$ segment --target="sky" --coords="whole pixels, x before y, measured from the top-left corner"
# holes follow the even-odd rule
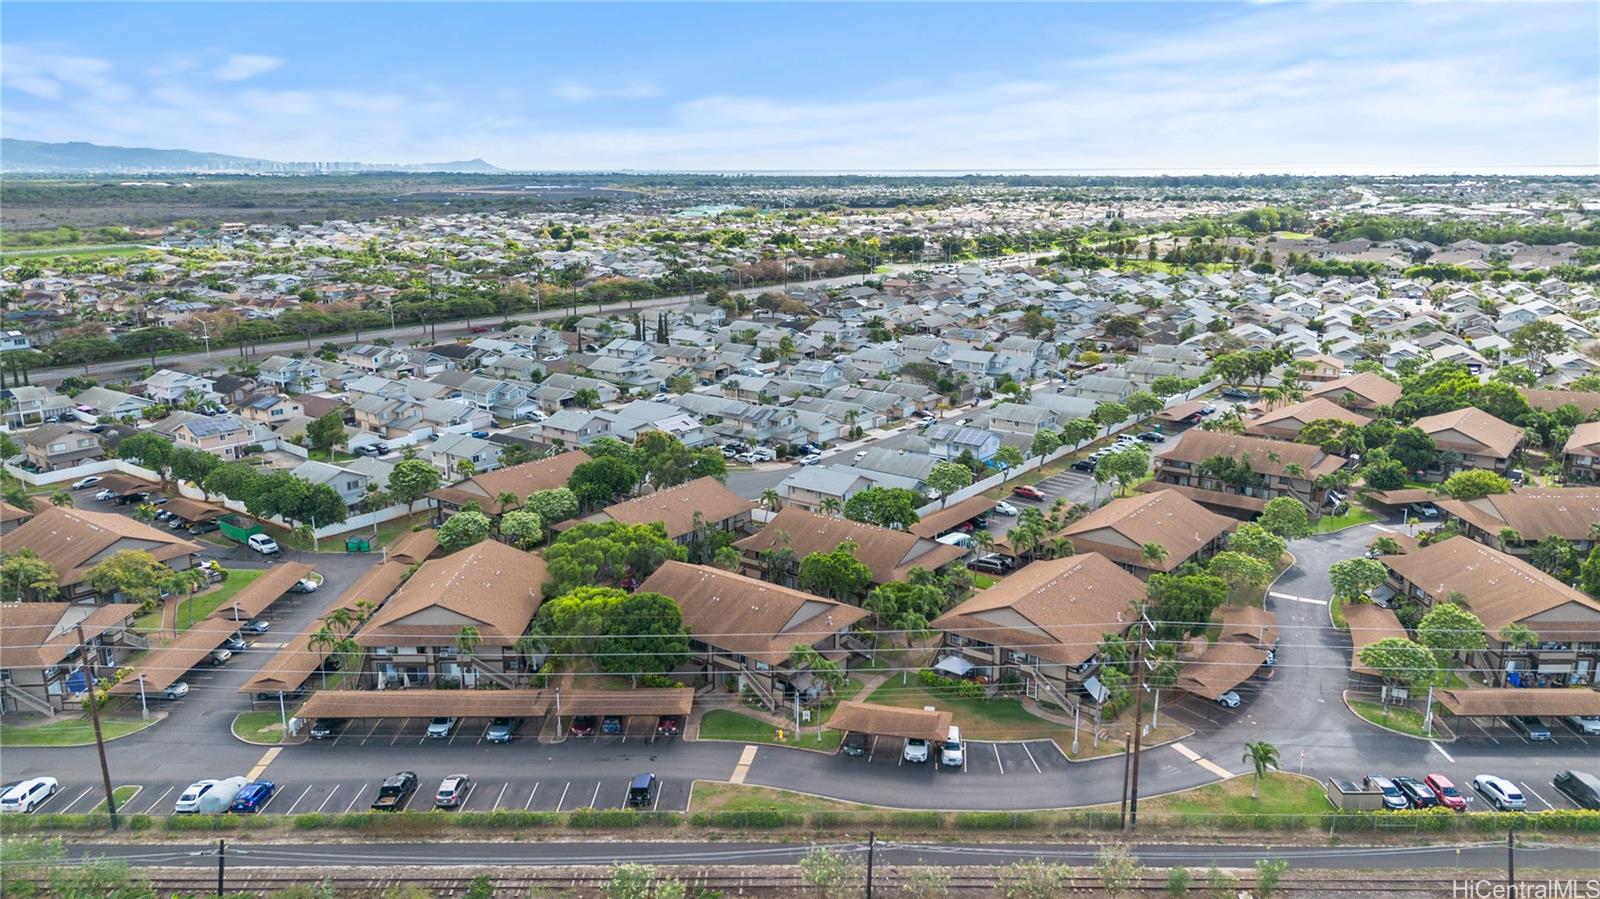
[[[424,162],[475,158],[520,170],[856,171],[1519,172],[1600,170],[1600,4],[1592,2],[843,4],[663,3],[638,4],[432,3],[7,3],[0,7],[0,134],[14,138],[200,150],[287,161]]]

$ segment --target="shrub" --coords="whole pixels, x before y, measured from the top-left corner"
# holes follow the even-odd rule
[[[804,823],[804,815],[773,809],[756,809],[758,810],[703,812],[695,813],[691,818],[691,824],[698,827],[743,828],[774,829],[789,826],[797,826]]]
[[[570,813],[568,817],[568,825],[575,828],[637,828],[645,822],[639,813],[626,809],[607,809],[579,808]]]
[[[931,811],[902,811],[889,814],[889,821],[892,826],[909,830],[938,830],[942,825],[942,816],[939,812]]]
[[[955,815],[954,826],[961,830],[1007,830],[1031,828],[1035,826],[1037,820],[1033,814],[1024,812],[966,812]]]

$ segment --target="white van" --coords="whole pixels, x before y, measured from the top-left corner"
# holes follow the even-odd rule
[[[249,537],[247,542],[250,549],[265,555],[278,553],[280,549],[279,545],[269,536],[262,534],[254,534]]]
[[[940,759],[942,766],[960,768],[964,766],[964,749],[959,728],[952,724],[949,728],[948,735],[942,746]]]
[[[943,535],[937,538],[938,543],[969,549],[973,548],[973,540],[970,534],[962,532],[955,532]]]

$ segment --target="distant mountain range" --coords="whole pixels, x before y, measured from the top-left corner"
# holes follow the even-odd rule
[[[277,173],[398,172],[440,173],[499,173],[503,170],[481,159],[449,162],[406,164],[377,164],[354,162],[284,162],[181,149],[136,148],[98,145],[84,142],[55,143],[5,138],[0,140],[0,171],[25,173]]]

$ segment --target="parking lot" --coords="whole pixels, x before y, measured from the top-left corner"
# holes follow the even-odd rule
[[[1064,773],[1070,765],[1057,745],[1049,740],[1002,742],[967,740],[964,744],[963,762],[960,773],[988,776],[1038,776]],[[940,764],[938,751],[931,752],[928,763],[914,763],[903,761],[904,739],[897,737],[874,737],[870,738],[868,753],[864,756],[836,755],[836,761],[841,766],[859,769],[863,764],[871,769],[874,777],[890,768],[906,769],[913,772],[923,770],[934,773],[956,774],[956,770]]]

